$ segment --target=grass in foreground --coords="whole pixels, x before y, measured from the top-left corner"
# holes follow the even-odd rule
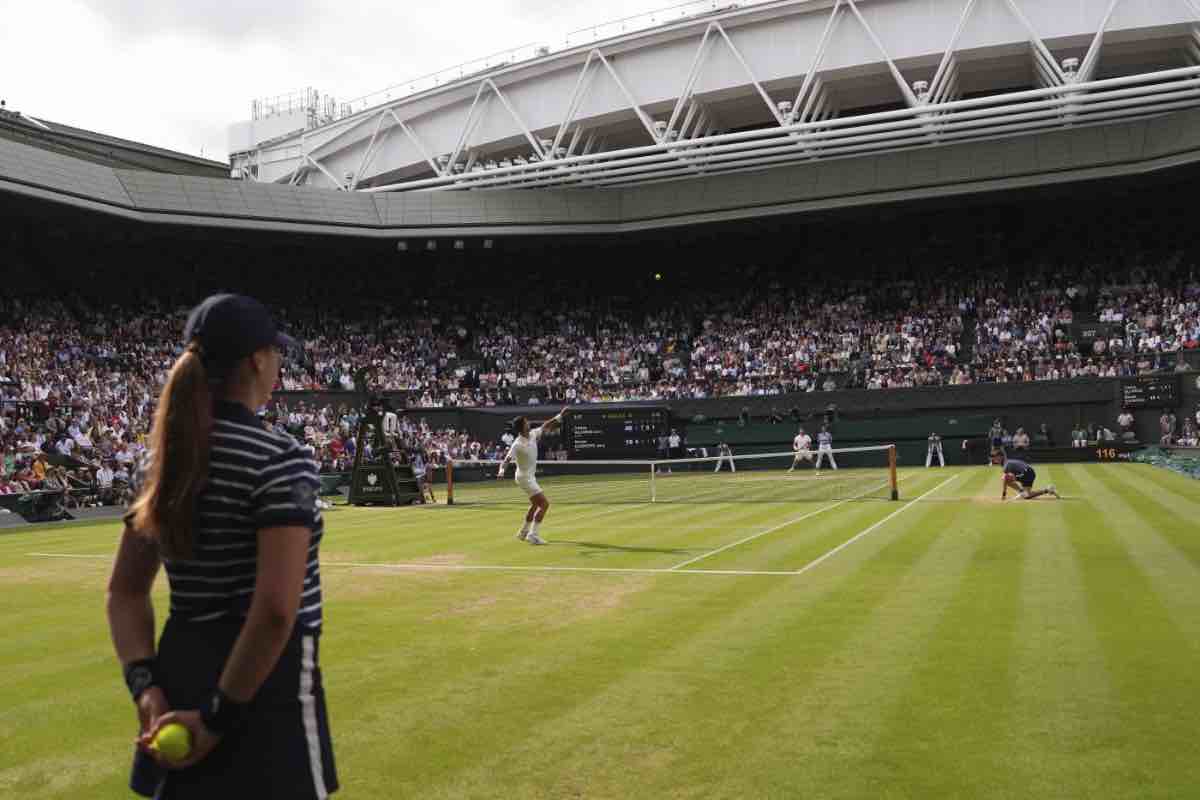
[[[328,515],[323,561],[327,621],[322,653],[343,792],[349,798],[1183,797],[1200,788],[1200,536],[1200,486],[1176,476],[1136,465],[1039,467],[1070,499],[998,504],[998,475],[986,469],[906,472],[902,502],[556,506],[543,532],[555,544],[533,549],[512,539],[520,513],[511,508],[337,509]],[[0,797],[123,798],[135,722],[107,638],[101,597],[119,527],[105,524],[0,534],[0,619],[6,642],[0,656]],[[864,531],[865,535],[801,575],[792,574]]]

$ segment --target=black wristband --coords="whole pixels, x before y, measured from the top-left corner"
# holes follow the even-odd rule
[[[223,735],[241,726],[247,715],[249,704],[235,702],[220,689],[216,688],[200,710],[202,722],[208,730],[217,735]]]
[[[123,671],[124,679],[134,701],[137,702],[144,691],[154,685],[158,685],[156,658],[146,658],[130,662],[124,666]]]

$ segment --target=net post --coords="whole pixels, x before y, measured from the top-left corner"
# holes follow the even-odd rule
[[[657,462],[651,461],[649,465],[650,471],[650,499],[651,503],[656,503],[656,470]]]
[[[889,478],[891,490],[891,500],[896,501],[899,499],[897,474],[897,465],[896,446],[893,444],[888,447],[888,458]]]
[[[447,482],[446,495],[446,505],[454,505],[454,489],[453,466],[453,459],[447,459],[446,468],[446,478]]]

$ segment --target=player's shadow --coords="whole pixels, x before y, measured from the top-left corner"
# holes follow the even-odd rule
[[[621,552],[667,554],[678,555],[689,555],[695,552],[704,552],[700,550],[696,550],[685,548],[660,548],[632,546],[603,543],[556,539],[548,543],[553,544],[572,545],[596,552],[583,552],[583,556],[601,555],[607,552]]]

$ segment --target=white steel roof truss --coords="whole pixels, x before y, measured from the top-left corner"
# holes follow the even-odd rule
[[[377,119],[377,123],[358,167],[354,174],[351,185],[351,189],[356,189],[366,169],[370,164],[377,151],[376,146],[382,147],[386,140],[391,128],[383,130],[383,138],[379,139],[382,127],[386,119],[386,114],[380,114]]]
[[[1079,86],[1080,96],[1064,97],[1060,86],[942,104],[944,141],[1061,125],[1059,118],[1068,104],[1085,116],[1083,122],[1157,113],[1196,105],[1200,92],[1200,68],[1194,67],[1112,79]],[[766,129],[721,135],[704,142],[705,164],[716,165],[726,153],[754,149],[762,151],[788,149],[795,151],[789,158],[803,158],[805,147],[790,135],[801,132],[829,154],[901,148],[927,136],[927,119],[919,113],[924,107],[797,124],[781,129]],[[624,174],[627,167],[637,168],[648,163],[669,171],[672,167],[658,162],[674,162],[674,170],[679,170],[676,142],[569,159],[570,172],[548,175],[521,168],[508,168],[490,173],[481,180],[463,181],[459,184],[497,188],[518,177],[504,173],[524,172],[519,179],[533,178],[529,185],[557,185],[599,176],[592,173]],[[399,185],[405,188],[457,188],[452,184],[431,180]]]

